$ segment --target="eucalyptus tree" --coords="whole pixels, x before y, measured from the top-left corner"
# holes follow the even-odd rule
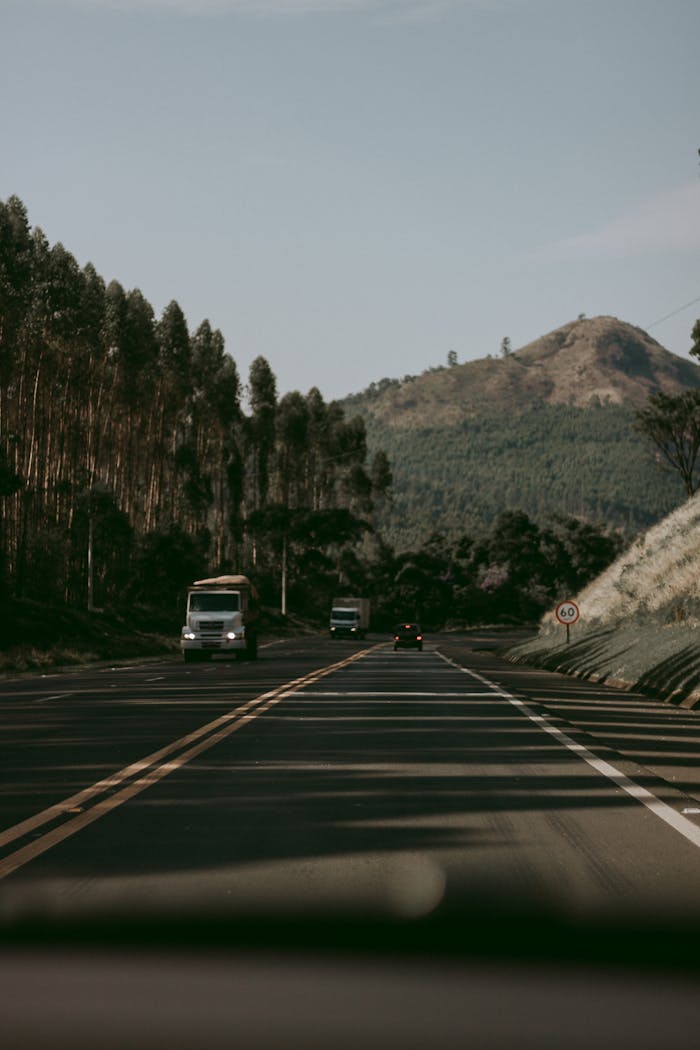
[[[89,324],[82,312],[87,280],[74,258],[60,243],[50,247],[41,232],[35,229],[32,234],[33,252],[33,292],[23,328],[22,351],[18,364],[18,404],[21,415],[21,430],[19,436],[20,472],[25,480],[18,509],[17,562],[18,585],[21,592],[27,577],[28,555],[33,539],[49,527],[69,527],[72,504],[59,504],[59,482],[62,472],[93,466],[96,454],[93,429],[89,428],[90,386],[85,380],[90,368]]]
[[[204,320],[192,338],[192,400],[190,445],[194,453],[196,465],[191,474],[190,485],[197,485],[200,498],[199,519],[206,519],[214,540],[213,558],[220,564],[233,555],[232,536],[240,510],[240,486],[231,467],[240,463],[238,426],[240,422],[240,382],[235,362],[225,351],[225,343],[220,331],[212,329],[209,320]]]
[[[140,532],[146,528],[148,479],[152,474],[151,461],[153,456],[154,426],[159,416],[157,402],[159,391],[159,349],[154,311],[139,289],[132,289],[124,294],[118,342],[113,343],[117,374],[116,399],[119,410],[119,429],[115,459],[117,465],[116,490],[119,494],[121,504],[128,512],[132,523]]]
[[[322,464],[329,425],[328,416],[328,407],[317,387],[312,387],[305,398],[308,422],[307,428],[308,442],[306,461],[305,504],[313,509],[319,509],[322,502]]]
[[[248,395],[251,411],[249,431],[252,454],[253,506],[257,510],[266,503],[270,484],[270,463],[275,444],[277,401],[276,379],[265,357],[259,356],[251,364],[249,372]]]
[[[26,321],[31,302],[34,247],[25,207],[17,197],[10,197],[6,203],[0,202],[0,463],[2,467],[2,540],[3,554],[9,571],[15,567],[18,542],[18,527],[24,477],[23,444],[25,438],[24,420],[27,409],[26,393],[28,388]]]
[[[186,440],[192,397],[192,352],[187,323],[183,311],[174,299],[166,307],[156,327],[156,336],[159,350],[158,361],[156,400],[158,414],[153,444],[153,461],[147,501],[147,522],[149,528],[165,526],[178,520],[184,490],[176,469],[176,455],[178,446]]]
[[[364,419],[357,415],[346,421],[343,417],[337,424],[334,430],[334,454],[336,499],[343,505],[348,505],[363,514],[372,513],[372,484],[365,468],[367,456],[367,441]]]
[[[280,401],[277,410],[277,461],[276,466],[277,482],[276,487],[282,504],[292,507],[305,506],[307,502],[306,483],[309,450],[309,412],[306,399],[298,392],[287,393]]]
[[[10,385],[14,375],[17,347],[16,341],[18,332],[25,319],[31,298],[33,254],[33,247],[26,209],[19,198],[12,196],[6,203],[0,202],[0,436],[6,430],[7,398],[11,393]]]

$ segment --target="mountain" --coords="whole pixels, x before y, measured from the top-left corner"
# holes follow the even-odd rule
[[[502,509],[522,509],[538,520],[552,513],[570,514],[627,531],[648,527],[676,506],[684,495],[677,478],[654,465],[648,443],[634,430],[634,412],[656,391],[675,393],[700,385],[700,366],[670,353],[642,329],[608,316],[576,320],[507,355],[427,371],[419,376],[383,380],[344,401],[347,411],[364,417],[371,451],[381,447],[388,453],[394,476],[394,505],[384,509],[380,526],[398,548],[419,545],[434,530],[453,536],[487,526]]]
[[[669,352],[643,330],[609,316],[576,320],[505,356],[483,358],[455,366],[431,369],[416,377],[381,381],[346,400],[360,413],[397,428],[452,425],[474,418],[505,410],[522,414],[536,403],[588,407],[593,401],[639,407],[653,391],[663,390],[672,394],[700,384],[700,367]]]

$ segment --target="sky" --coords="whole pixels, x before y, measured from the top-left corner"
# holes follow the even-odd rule
[[[579,315],[611,314],[646,329],[668,349],[687,357],[692,326],[700,313],[700,4],[695,0],[0,0],[0,200],[16,194],[28,208],[30,222],[104,277],[141,290],[158,314],[175,298],[193,330],[206,318],[220,330],[245,382],[252,359],[263,354],[277,377],[279,393],[318,387],[326,399],[342,397],[386,376],[397,379],[444,363],[452,350],[460,362],[497,353],[505,336],[516,349]]]

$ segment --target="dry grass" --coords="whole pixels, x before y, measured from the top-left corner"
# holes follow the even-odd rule
[[[650,530],[637,541],[604,572],[583,590],[576,599],[581,609],[582,622],[587,626],[609,626],[624,622],[654,622],[660,625],[682,621],[689,625],[700,625],[700,494],[698,494]],[[550,614],[546,622],[554,621]]]
[[[88,663],[98,660],[98,655],[94,653],[61,646],[55,646],[48,649],[41,649],[31,646],[19,646],[5,653],[0,653],[0,674],[20,673],[30,671],[43,671],[66,666],[84,663]]]
[[[700,367],[669,352],[643,330],[610,316],[574,320],[519,349],[506,358],[485,356],[451,368],[428,371],[390,388],[366,403],[362,411],[392,427],[405,428],[453,426],[471,418],[505,411],[522,413],[538,402],[586,407],[593,401],[642,406],[651,392],[660,389],[672,394],[700,384]]]
[[[511,651],[512,659],[644,692],[690,706],[700,703],[700,492],[640,538],[602,574],[575,597],[581,611],[581,620],[572,631],[571,645],[563,643],[563,629],[549,612],[543,619],[538,638]]]

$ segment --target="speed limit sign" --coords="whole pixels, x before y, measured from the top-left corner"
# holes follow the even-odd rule
[[[558,621],[563,625],[570,626],[576,623],[580,616],[580,612],[579,608],[575,602],[568,600],[558,604],[555,610],[555,615]]]

